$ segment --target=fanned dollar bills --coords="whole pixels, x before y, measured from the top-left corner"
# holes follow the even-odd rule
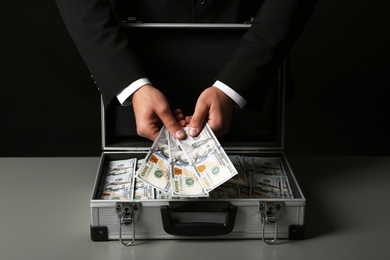
[[[151,185],[157,189],[163,192],[168,193],[171,185],[170,181],[171,177],[170,170],[169,147],[168,139],[169,137],[169,133],[165,127],[163,127],[160,132],[157,138],[152,145],[150,150],[147,155],[143,164],[138,172],[137,177]]]
[[[204,186],[201,182],[197,171],[193,164],[191,164],[187,156],[182,149],[178,142],[170,135],[169,141],[170,153],[170,171],[172,176],[171,189],[171,195],[177,197],[207,197],[208,193]]]
[[[146,157],[144,162],[137,174],[137,178],[151,185],[161,192],[168,193],[173,197],[207,197],[209,192],[236,175],[237,171],[210,128],[207,123],[200,134],[196,137],[192,137],[187,134],[187,138],[180,140],[173,138],[165,127],[162,128],[158,137],[154,142]],[[188,132],[187,127],[183,131]]]
[[[200,134],[196,137],[190,137],[187,133],[187,139],[179,140],[171,136],[166,128],[162,128],[157,139],[155,140],[145,158],[108,161],[105,166],[104,181],[102,186],[101,199],[105,200],[154,199],[204,198],[217,199],[258,198],[293,198],[293,194],[281,157],[263,157],[253,156],[227,155],[207,123]],[[183,129],[187,132],[188,128]]]
[[[228,180],[238,173],[234,166],[208,125],[206,124],[205,126],[198,136],[194,137],[187,135],[187,138],[180,140],[175,139],[183,151],[189,163],[193,166],[204,188],[209,192]],[[188,129],[184,128],[185,132],[187,133]]]

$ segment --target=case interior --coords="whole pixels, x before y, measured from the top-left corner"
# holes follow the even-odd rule
[[[239,44],[241,38],[246,31],[248,27],[228,28],[196,28],[186,29],[180,28],[130,27],[126,28],[131,36],[133,46],[139,59],[143,64],[154,86],[162,90],[170,102],[172,109],[181,108],[186,115],[191,115],[195,106],[197,98],[202,91],[214,83],[218,74]],[[280,72],[267,96],[263,97],[259,96],[259,100],[265,99],[263,107],[258,110],[251,110],[234,108],[229,134],[218,139],[222,145],[228,149],[273,150],[283,150],[283,132],[285,69],[281,68]],[[102,110],[103,150],[125,150],[129,148],[149,148],[152,142],[137,136],[132,106],[121,106],[115,99],[107,108]]]

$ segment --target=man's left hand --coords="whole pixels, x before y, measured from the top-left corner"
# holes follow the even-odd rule
[[[200,132],[205,122],[207,122],[214,133],[217,137],[228,133],[229,129],[232,112],[235,102],[228,96],[222,91],[216,87],[211,87],[204,90],[199,97],[196,104],[194,113],[191,117],[187,117],[186,120],[188,122],[189,130],[188,134],[191,136],[197,136]]]

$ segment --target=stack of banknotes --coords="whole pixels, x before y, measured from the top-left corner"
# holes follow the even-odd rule
[[[105,170],[105,176],[101,198],[105,200],[125,200],[133,198],[134,184],[134,178],[136,171],[137,165],[137,161],[134,157],[133,159],[123,160],[109,161],[106,165]]]
[[[230,158],[238,172],[238,174],[226,182],[221,185],[210,193],[210,198],[217,199],[250,198],[294,198],[292,190],[285,170],[280,157],[257,157],[247,156],[231,155]]]
[[[144,159],[140,160],[134,158],[107,162],[105,170],[105,177],[101,199],[110,200],[145,199],[205,198],[220,199],[247,198],[293,198],[291,188],[280,158],[274,157],[255,157],[234,155],[228,156],[207,124],[196,138],[188,136],[183,140],[178,140],[170,135],[167,129],[163,127],[155,141]]]

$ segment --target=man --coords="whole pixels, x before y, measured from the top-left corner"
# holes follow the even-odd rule
[[[303,28],[317,0],[262,0],[258,1],[240,0],[140,0],[125,1],[141,20],[161,22],[176,22],[213,23],[236,22],[242,18],[240,12],[244,10],[255,11],[252,26],[244,36],[238,48],[216,78],[215,82],[212,86],[205,88],[198,98],[192,116],[185,116],[180,109],[171,112],[170,105],[163,92],[148,79],[148,74],[137,59],[137,54],[129,46],[129,40],[119,25],[114,10],[121,1],[117,0],[113,5],[111,0],[56,0],[67,28],[92,74],[102,94],[105,107],[116,97],[124,105],[131,102],[134,110],[138,135],[154,140],[157,136],[162,123],[164,124],[172,135],[179,139],[186,138],[182,126],[188,125],[190,136],[196,136],[206,121],[218,137],[228,132],[233,106],[260,107],[280,66]]]

